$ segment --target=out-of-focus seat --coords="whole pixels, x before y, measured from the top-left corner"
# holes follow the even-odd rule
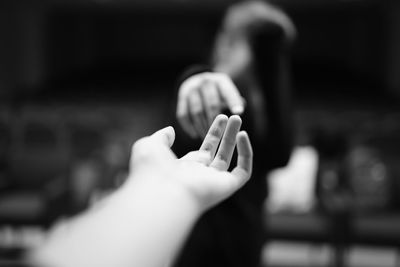
[[[344,258],[346,250],[352,245],[374,245],[400,248],[400,214],[398,197],[400,169],[398,164],[399,158],[397,149],[399,142],[398,134],[400,126],[397,121],[399,113],[383,112],[375,110],[366,112],[354,112],[332,113],[325,111],[320,120],[336,131],[341,132],[340,136],[345,138],[337,138],[333,135],[318,144],[319,160],[319,173],[317,177],[320,189],[326,187],[318,193],[319,206],[308,212],[299,213],[288,211],[271,212],[267,211],[266,218],[266,226],[268,230],[268,239],[273,240],[307,241],[305,242],[330,244],[334,249],[334,266],[345,266]],[[305,112],[301,118],[300,123],[307,117],[306,124],[315,124],[316,111],[311,113]],[[338,179],[323,185],[325,171],[325,178]],[[345,148],[343,142],[350,142],[349,147]]]
[[[67,176],[65,176],[70,157],[69,148],[66,141],[66,132],[59,117],[45,110],[41,111],[27,109],[19,114],[14,116],[11,128],[11,137],[10,148],[7,153],[5,177],[8,186],[4,188],[0,196],[0,224],[11,224],[15,225],[20,224],[24,225],[29,224],[47,225],[63,213],[63,208],[68,196]]]

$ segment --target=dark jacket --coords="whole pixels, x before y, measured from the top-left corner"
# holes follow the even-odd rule
[[[230,198],[208,212],[203,216],[196,226],[183,251],[177,266],[257,266],[261,249],[265,239],[262,215],[262,209],[267,193],[266,175],[272,169],[286,165],[288,161],[292,147],[292,116],[290,74],[290,46],[281,27],[268,21],[255,21],[257,29],[248,37],[254,57],[251,71],[232,78],[247,102],[245,111],[242,117],[243,123],[242,128],[248,132],[253,146],[254,156],[253,175],[249,182]],[[175,122],[176,142],[173,147],[174,152],[179,156],[200,147],[200,140],[193,140],[183,132],[178,123]],[[185,71],[178,81],[177,88],[186,79],[194,74],[206,71],[213,71],[213,60],[207,65],[200,65],[192,66]],[[234,158],[231,163],[237,164]]]

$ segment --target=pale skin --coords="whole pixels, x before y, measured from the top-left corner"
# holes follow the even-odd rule
[[[156,267],[165,266],[172,263],[198,218],[208,209],[230,196],[249,180],[252,170],[253,152],[247,133],[240,131],[241,121],[240,116],[217,115],[199,149],[190,153],[179,159],[173,153],[170,148],[174,142],[175,134],[172,127],[165,128],[136,142],[132,149],[130,177],[119,189],[97,206],[53,230],[44,244],[30,255],[33,262],[39,266],[64,267],[111,266],[115,267],[136,266]],[[235,169],[228,171],[235,146],[238,152],[238,158]]]
[[[205,72],[191,76],[182,83],[179,89],[176,115],[180,124],[186,133],[193,138],[199,137],[203,138],[215,117],[226,107],[234,114],[239,115],[243,113],[245,107],[244,100],[240,94],[238,89],[229,76],[222,72]]]

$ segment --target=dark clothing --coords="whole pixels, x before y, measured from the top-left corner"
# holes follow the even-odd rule
[[[247,267],[259,266],[261,250],[266,238],[263,220],[263,207],[267,192],[266,175],[271,169],[285,165],[288,161],[292,145],[292,122],[290,96],[289,71],[289,49],[283,41],[283,35],[279,27],[272,25],[266,25],[254,35],[251,44],[254,55],[253,69],[254,73],[250,75],[245,74],[241,77],[233,77],[234,81],[247,103],[245,111],[242,117],[243,123],[242,128],[248,132],[253,147],[254,155],[253,173],[250,181],[230,198],[206,213],[200,220],[195,227],[176,263],[176,267],[210,267],[214,266]],[[192,150],[197,150],[200,146],[200,140],[194,140],[184,133],[178,123],[174,123],[176,131],[176,142],[172,148],[179,157]],[[189,69],[180,79],[178,85],[191,75],[212,69],[202,66],[197,66]],[[236,165],[235,157],[231,162]]]

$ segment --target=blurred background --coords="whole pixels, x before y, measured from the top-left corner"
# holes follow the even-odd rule
[[[237,1],[223,0],[57,0],[31,1],[17,0],[0,2],[0,266],[23,266],[20,256],[25,249],[38,244],[49,225],[80,211],[123,182],[127,172],[130,147],[134,141],[168,124],[174,114],[173,105],[176,80],[185,68],[206,58],[214,39],[218,24],[227,6]],[[289,166],[270,175],[271,191],[265,210],[266,224],[271,235],[263,258],[267,266],[399,266],[400,224],[400,151],[400,2],[393,0],[274,0],[292,19],[299,31],[292,55],[296,144]]]

